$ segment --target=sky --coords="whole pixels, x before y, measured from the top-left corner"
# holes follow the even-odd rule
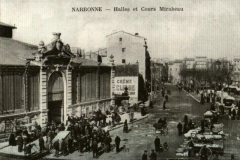
[[[147,38],[148,49],[152,58],[161,58],[180,59],[185,57],[206,56],[210,58],[218,58],[234,56],[239,54],[240,44],[240,0],[156,0],[140,0],[136,1],[130,0],[64,0],[4,0],[0,0],[0,21],[11,25],[15,24],[17,28],[14,32],[14,39],[37,45],[42,40],[47,44],[51,42],[53,32],[62,32],[61,38],[64,43],[74,47],[79,47],[87,51],[95,51],[106,46],[106,36],[116,31],[122,30],[133,34],[138,32],[139,35]],[[72,7],[103,7],[103,12],[72,12]],[[159,7],[166,7],[183,8],[183,12],[163,11],[159,11]],[[130,12],[114,12],[112,7],[121,7],[130,8]],[[141,11],[141,7],[150,8],[155,7],[157,11]],[[132,11],[136,6],[139,11]],[[111,9],[109,12],[104,9]]]

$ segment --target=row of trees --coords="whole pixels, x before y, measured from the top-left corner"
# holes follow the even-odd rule
[[[184,62],[182,65],[179,73],[182,79],[182,82],[189,87],[189,82],[190,84],[190,86],[195,88],[198,87],[202,87],[204,86],[214,88],[219,87],[219,89],[222,88],[223,84],[223,83],[232,84],[230,76],[232,74],[233,70],[231,66],[228,62],[215,61],[210,64],[205,68],[204,69],[196,68],[196,65],[191,68],[192,69],[187,68],[187,66]]]

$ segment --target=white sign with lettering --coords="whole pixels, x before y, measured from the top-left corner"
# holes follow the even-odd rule
[[[138,97],[138,77],[115,77],[114,79],[115,85],[114,95],[115,94],[120,94],[120,96],[123,92],[124,93],[126,86],[128,89],[128,93],[130,97]]]

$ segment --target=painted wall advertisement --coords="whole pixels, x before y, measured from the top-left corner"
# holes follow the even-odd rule
[[[128,76],[130,77],[115,77],[114,79],[115,85],[115,89],[114,93],[116,94],[120,94],[120,95],[124,92],[126,87],[128,88],[128,93],[130,98],[129,102],[135,103],[138,99],[138,77],[132,77]]]

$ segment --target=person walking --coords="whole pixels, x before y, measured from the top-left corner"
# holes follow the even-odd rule
[[[117,154],[120,150],[120,147],[119,149],[121,139],[120,138],[119,136],[116,136],[115,140],[116,150]]]
[[[177,126],[179,136],[183,135],[182,134],[183,125],[182,125],[180,121]]]
[[[163,105],[163,110],[167,109],[166,108],[166,100],[164,100]]]
[[[153,149],[152,152],[150,156],[150,160],[157,160],[157,155],[154,151]]]
[[[67,153],[67,144],[65,140],[63,138],[61,144],[62,155],[65,156]]]
[[[183,133],[187,133],[188,131],[188,127],[187,123],[184,123],[183,129]]]
[[[98,156],[98,144],[96,140],[94,139],[92,144],[93,158],[97,158]]]
[[[147,154],[147,150],[145,150],[142,156],[142,160],[148,160]]]
[[[55,153],[56,158],[59,154],[59,148],[60,150],[59,143],[59,138],[54,144],[53,146],[56,152]]]
[[[45,149],[43,136],[41,134],[39,138],[39,145],[41,154],[44,149]]]
[[[21,134],[20,134],[17,140],[18,146],[18,152],[22,152],[23,148],[23,139]]]
[[[160,137],[159,139],[157,135],[154,141],[155,148],[156,152],[160,152]]]
[[[128,133],[128,127],[127,118],[124,123],[123,129],[123,133]]]
[[[168,103],[168,95],[166,93],[165,98],[165,99]]]

